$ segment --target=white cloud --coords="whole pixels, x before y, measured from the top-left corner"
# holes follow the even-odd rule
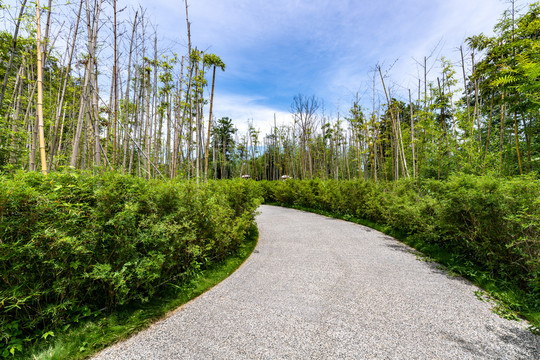
[[[466,37],[483,32],[489,35],[501,14],[508,5],[501,1],[489,0],[454,0],[452,1],[416,1],[412,7],[411,2],[389,1],[379,2],[371,9],[370,16],[366,23],[361,25],[356,38],[352,37],[340,42],[341,50],[335,61],[327,67],[325,77],[329,95],[335,99],[351,97],[356,92],[365,99],[369,109],[371,108],[373,70],[378,63],[385,70],[389,70],[388,86],[393,86],[398,96],[408,97],[407,89],[411,87],[414,98],[417,91],[418,77],[423,78],[423,71],[415,61],[423,62],[423,57],[433,55],[428,62],[428,68],[432,68],[428,78],[436,77],[439,70],[435,63],[443,56],[452,60],[456,66],[461,66],[458,47],[465,41]],[[353,22],[348,22],[343,31],[348,36],[355,33]],[[376,89],[380,98],[382,89],[379,76],[375,74]],[[461,69],[457,67],[457,78],[461,80]],[[469,54],[465,53],[467,65],[470,61]],[[390,3],[394,4],[388,9]]]
[[[232,94],[225,94],[215,98],[215,101],[213,113],[216,118],[228,117],[232,119],[234,124],[238,129],[241,135],[247,133],[248,127],[248,121],[251,122],[256,130],[260,130],[262,135],[270,133],[274,123],[274,114],[276,118],[277,125],[286,124],[290,123],[292,114],[267,106],[259,104],[264,98],[257,96],[252,96],[254,97]]]
[[[482,32],[489,33],[508,4],[501,0],[385,0],[379,1],[337,0],[333,1],[321,0],[302,1],[298,0],[188,0],[193,45],[219,55],[228,66],[220,81],[229,98],[220,100],[216,93],[216,101],[228,102],[230,116],[244,122],[250,117],[255,121],[272,121],[275,109],[283,108],[283,104],[268,105],[277,94],[291,96],[297,93],[314,94],[325,99],[328,107],[350,102],[357,91],[363,97],[371,98],[372,71],[377,63],[386,69],[398,59],[390,72],[389,82],[398,84],[397,88],[416,88],[420,70],[413,59],[421,61],[441,42],[435,57],[445,56],[457,61],[459,54],[456,50],[466,37]],[[184,0],[145,0],[140,3],[148,9],[147,16],[156,24],[160,35],[183,44],[187,44]],[[431,74],[436,76],[438,69],[434,68]],[[243,111],[239,106],[249,106]],[[380,80],[376,78],[378,89]],[[231,101],[236,95],[236,102]]]
[[[457,60],[459,55],[456,49],[467,37],[481,32],[490,33],[501,14],[509,5],[501,0],[382,0],[378,1],[366,0],[188,0],[193,45],[219,55],[227,65],[226,72],[216,78],[215,117],[230,116],[242,132],[246,130],[248,118],[263,132],[269,132],[275,112],[278,124],[290,122],[287,100],[296,94],[315,95],[325,100],[327,113],[336,114],[338,105],[342,112],[349,107],[356,93],[366,101],[366,107],[371,110],[372,76],[376,64],[381,64],[385,70],[398,59],[389,74],[389,85],[397,92],[402,88],[405,97],[407,87],[416,88],[419,71],[413,59],[423,60],[442,39],[442,45],[437,54]],[[184,0],[141,0],[141,6],[147,9],[146,16],[156,27],[162,46],[170,46],[181,56],[185,52],[187,43]],[[125,51],[131,28],[125,22],[121,48]],[[376,73],[377,96],[381,95],[380,79]],[[137,6],[125,0],[118,7]],[[133,11],[122,12],[121,17],[133,16]],[[110,4],[106,4],[105,13],[111,14]],[[434,68],[431,73],[436,76],[438,69]],[[522,6],[531,1],[521,1]]]

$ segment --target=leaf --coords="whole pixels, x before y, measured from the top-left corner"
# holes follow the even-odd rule
[[[10,347],[9,352],[13,355],[15,354],[15,350],[16,351],[22,352],[22,345],[18,344],[15,344]]]
[[[512,75],[507,74],[502,76],[501,76],[493,81],[491,84],[493,86],[500,86],[509,85],[513,84],[517,82],[517,78],[516,77]]]
[[[42,338],[46,340],[48,336],[54,337],[54,333],[53,331],[49,331],[45,333],[42,336]]]

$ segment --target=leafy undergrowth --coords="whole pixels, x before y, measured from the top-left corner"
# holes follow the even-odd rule
[[[53,336],[47,337],[46,342],[29,348],[14,359],[30,358],[35,359],[85,359],[108,346],[125,339],[134,334],[146,328],[170,312],[205,292],[232,274],[249,256],[257,244],[258,234],[257,228],[253,224],[246,240],[238,249],[223,261],[212,264],[206,269],[181,281],[164,285],[162,290],[149,303],[119,307],[114,312],[101,313],[82,320],[76,326],[65,329],[56,329]]]
[[[351,222],[372,228],[395,238],[420,252],[418,259],[422,261],[435,262],[441,264],[443,269],[450,275],[464,277],[483,290],[476,293],[477,297],[483,301],[489,301],[492,305],[492,310],[505,319],[518,321],[523,318],[530,322],[529,330],[534,333],[540,335],[540,310],[538,306],[538,301],[535,295],[524,291],[510,280],[496,277],[489,271],[461,255],[454,253],[439,245],[426,241],[419,237],[409,235],[392,227],[338,212],[332,212],[288,203],[268,202],[264,204],[287,207],[310,212]]]
[[[248,231],[254,223],[255,212],[261,201],[258,188],[251,182],[241,180],[212,182],[205,184],[179,180],[147,180],[111,172],[98,175],[74,172],[54,173],[46,177],[39,173],[20,172],[0,176],[0,357],[9,357],[57,336],[59,329],[67,329],[98,312],[151,302],[160,286],[197,274],[211,264],[225,259],[244,242]]]

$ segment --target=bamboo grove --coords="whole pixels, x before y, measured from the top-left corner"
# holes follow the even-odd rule
[[[36,7],[23,0],[14,9],[2,4],[4,14],[15,14],[10,28],[0,32],[0,77],[3,81],[0,102],[0,166],[7,171],[14,169],[53,171],[64,168],[93,169],[107,168],[148,178],[231,178],[250,174],[251,178],[275,180],[287,176],[298,178],[395,180],[403,177],[444,179],[454,172],[508,176],[536,172],[540,169],[539,79],[540,75],[540,6],[537,2],[519,11],[513,8],[501,15],[493,36],[473,35],[458,49],[459,61],[427,56],[417,63],[421,71],[414,88],[399,87],[392,80],[387,69],[378,66],[374,69],[371,100],[358,96],[347,106],[349,110],[336,116],[324,115],[323,101],[314,96],[296,95],[291,101],[291,123],[278,125],[275,120],[271,132],[263,134],[250,123],[247,133],[241,134],[229,117],[216,118],[212,112],[214,85],[225,65],[219,56],[201,51],[191,44],[188,6],[186,2],[187,46],[182,56],[159,44],[157,30],[146,18],[144,9],[117,8],[116,1],[84,0],[60,6],[49,0],[46,7]]]

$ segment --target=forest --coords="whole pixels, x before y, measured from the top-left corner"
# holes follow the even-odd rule
[[[537,172],[540,166],[538,113],[540,100],[538,96],[539,54],[538,41],[540,4],[532,4],[521,13],[509,9],[496,25],[494,36],[472,35],[460,46],[461,60],[458,65],[443,57],[426,56],[420,62],[424,72],[416,88],[408,89],[408,97],[394,95],[388,69],[377,68],[373,73],[373,106],[368,110],[357,97],[343,114],[331,118],[322,112],[322,99],[300,93],[291,100],[291,123],[273,127],[270,133],[263,134],[251,124],[247,132],[241,135],[229,117],[214,118],[212,112],[214,82],[227,67],[218,55],[201,51],[188,40],[187,52],[182,56],[161,49],[143,9],[132,10],[131,20],[116,24],[116,2],[82,1],[68,5],[62,11],[72,23],[54,27],[54,6],[51,1],[39,12],[25,1],[19,2],[11,29],[2,30],[0,77],[3,81],[0,96],[0,166],[7,171],[14,169],[53,171],[66,168],[85,169],[112,169],[146,178],[224,179],[249,175],[253,178],[273,180],[287,175],[297,179],[315,178],[393,180],[404,177],[445,179],[454,172],[511,176]],[[43,34],[37,32],[36,21],[39,13]],[[427,71],[435,65],[442,70],[439,74]],[[375,86],[382,88],[382,100],[375,93]],[[187,34],[189,39],[188,7],[186,3]],[[123,36],[116,36],[120,27]]]
[[[280,124],[268,118],[272,130],[264,134],[249,121],[247,131],[241,134],[232,118],[213,114],[214,87],[227,67],[219,55],[203,51],[191,42],[188,1],[184,1],[186,46],[179,55],[158,42],[158,32],[142,7],[117,7],[117,1],[82,0],[64,4],[19,1],[10,5],[0,0],[4,28],[0,30],[0,340],[0,357],[22,354],[30,344],[47,343],[47,338],[101,309],[112,309],[133,302],[145,303],[156,293],[155,288],[179,274],[192,274],[235,253],[248,236],[258,207],[263,201],[365,220],[399,230],[414,241],[447,249],[453,262],[468,263],[523,295],[509,300],[511,312],[529,319],[536,331],[540,322],[540,78],[540,2],[533,3],[518,11],[512,5],[499,19],[492,35],[472,34],[459,46],[460,62],[428,54],[417,63],[423,71],[414,88],[398,89],[392,79],[392,68],[376,65],[372,74],[371,107],[358,95],[333,117],[324,112],[324,99],[300,92],[290,100],[290,123]]]

